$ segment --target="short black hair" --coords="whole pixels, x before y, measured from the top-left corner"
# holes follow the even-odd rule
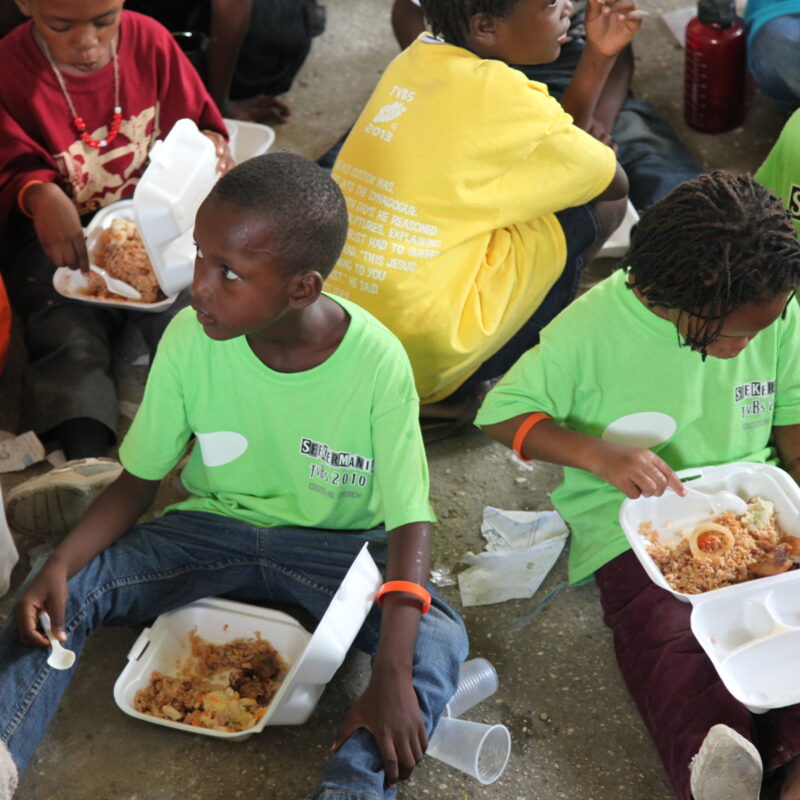
[[[497,18],[504,18],[520,0],[420,0],[421,8],[433,34],[452,44],[465,47],[466,37],[469,30],[469,20],[476,14],[483,14]]]
[[[269,153],[246,160],[222,176],[212,190],[211,196],[259,215],[265,220],[271,233],[270,248],[288,275],[314,270],[327,277],[338,259],[346,238],[348,222],[345,200],[339,187],[326,171],[313,162],[299,155],[288,153]]]
[[[668,195],[646,210],[632,230],[629,253],[621,266],[629,272],[628,286],[636,288],[648,304],[692,315],[697,320],[683,344],[701,352],[719,336],[726,316],[741,306],[766,301],[795,292],[800,282],[800,245],[789,215],[779,198],[748,175],[736,175],[723,171],[715,171],[682,183]]]

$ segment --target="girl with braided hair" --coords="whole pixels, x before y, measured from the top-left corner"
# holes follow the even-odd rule
[[[800,705],[754,715],[730,695],[689,628],[690,607],[649,580],[618,525],[619,506],[625,497],[659,496],[669,489],[685,494],[674,470],[741,461],[778,463],[800,481],[800,309],[794,295],[800,281],[800,244],[780,200],[749,177],[716,172],[685,182],[645,212],[632,234],[630,251],[618,271],[573,303],[542,331],[540,344],[525,354],[487,397],[476,419],[486,432],[524,457],[564,465],[564,479],[551,498],[573,531],[568,572],[571,584],[582,584],[594,576],[623,676],[656,745],[679,800],[758,800],[763,776],[781,785],[780,800],[800,800]]]

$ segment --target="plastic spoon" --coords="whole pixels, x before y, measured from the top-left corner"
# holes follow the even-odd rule
[[[40,616],[40,621],[44,631],[51,645],[52,649],[51,653],[47,660],[47,664],[55,669],[63,670],[68,669],[74,664],[76,657],[74,652],[65,648],[55,637],[52,631],[51,621],[47,612],[42,612]]]
[[[747,512],[747,503],[741,498],[733,492],[725,490],[710,494],[693,489],[685,485],[686,498],[695,500],[696,502],[704,504],[706,509],[710,510],[715,515],[727,512],[731,512],[738,516]]]
[[[102,277],[108,289],[113,293],[132,300],[141,300],[141,293],[131,285],[119,279],[114,278],[104,269],[92,264],[89,269]]]

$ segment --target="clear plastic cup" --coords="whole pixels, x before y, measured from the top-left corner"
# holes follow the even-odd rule
[[[455,693],[445,708],[444,715],[451,717],[460,717],[462,713],[494,694],[498,690],[499,682],[497,672],[489,661],[483,658],[476,658],[465,662],[461,666],[459,683]]]
[[[477,779],[481,784],[488,785],[497,780],[504,771],[510,755],[511,741],[508,729],[502,725],[493,725],[442,716],[429,742],[427,754]]]

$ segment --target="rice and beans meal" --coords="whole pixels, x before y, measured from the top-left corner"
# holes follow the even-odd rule
[[[795,568],[800,562],[800,538],[783,534],[777,522],[773,502],[756,497],[748,501],[747,511],[738,516],[731,512],[725,512],[687,532],[683,530],[681,540],[672,546],[661,543],[658,532],[650,521],[642,522],[638,531],[647,541],[647,550],[671,587],[676,591],[687,594],[698,594],[753,579],[779,574]]]
[[[239,638],[223,644],[214,644],[206,641],[193,630],[189,633],[191,653],[178,665],[175,676],[169,676],[157,671],[153,672],[148,686],[135,694],[134,706],[137,711],[157,717],[199,727],[228,732],[244,731],[254,726],[264,715],[288,670],[287,664],[277,651],[257,633],[255,637]]]
[[[94,264],[106,270],[111,277],[125,281],[140,292],[142,299],[134,301],[126,298],[126,302],[151,303],[166,299],[158,283],[139,231],[134,222],[121,218],[113,218],[109,227],[102,232],[97,245],[91,255]],[[91,271],[87,274],[88,286],[81,292],[96,299],[109,300],[119,300],[120,296],[108,290],[101,276]]]

